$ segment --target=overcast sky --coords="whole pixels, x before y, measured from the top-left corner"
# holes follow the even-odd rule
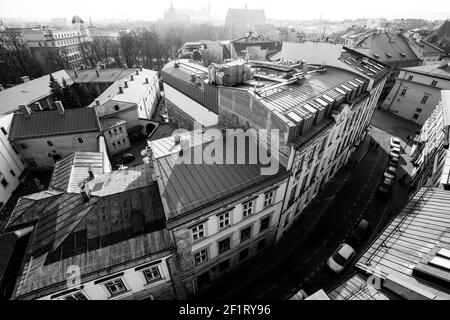
[[[267,18],[278,19],[312,20],[320,18],[333,20],[363,18],[373,18],[384,17],[388,19],[399,18],[422,18],[430,20],[434,20],[450,18],[450,5],[448,0],[378,0],[374,1],[368,0],[247,0],[211,0],[210,4],[212,12],[224,18],[228,8],[244,8],[247,3],[249,9],[256,9],[263,8]],[[48,19],[55,17],[64,17],[69,18],[76,14],[82,17],[85,21],[99,19],[127,19],[155,20],[162,18],[164,10],[170,6],[170,1],[139,0],[5,0],[0,0],[0,16],[9,18]],[[208,0],[173,0],[172,2],[175,8],[189,8],[199,10],[208,6]]]

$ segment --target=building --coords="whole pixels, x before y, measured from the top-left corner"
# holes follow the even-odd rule
[[[289,172],[280,164],[277,171],[270,175],[261,175],[261,157],[253,164],[250,159],[250,152],[258,143],[250,137],[245,144],[245,136],[230,134],[223,137],[219,130],[215,130],[214,141],[207,139],[208,129],[203,136],[200,129],[200,140],[204,139],[202,144],[196,142],[196,138],[181,139],[182,154],[167,147],[168,143],[178,144],[171,137],[150,142],[153,151],[155,172],[166,218],[166,224],[172,235],[177,246],[177,255],[180,266],[181,282],[189,296],[203,289],[237,267],[245,260],[272,245],[275,241]],[[222,144],[224,149],[216,154],[219,163],[211,163],[205,158],[198,158],[198,154],[207,155],[210,149],[218,150]],[[192,163],[177,163],[180,156],[196,157]],[[237,157],[244,156],[243,162],[237,162]],[[230,155],[234,163],[225,162]],[[278,159],[270,158],[278,165]]]
[[[429,37],[428,36],[428,41],[436,45],[440,48],[444,50],[447,55],[450,53],[450,21],[448,18],[437,30],[433,31]]]
[[[43,26],[39,28],[26,28],[22,29],[22,35],[33,55],[43,68],[45,72],[50,72],[54,66],[49,61],[61,61],[66,69],[71,69],[83,66],[83,44],[92,41],[90,34],[83,20],[77,16],[72,17],[72,27],[54,28],[47,26]]]
[[[327,293],[332,300],[449,300],[450,296],[448,289],[450,254],[448,241],[450,224],[450,192],[440,188],[424,187],[418,190],[410,199],[404,208],[387,226],[360,257],[356,263],[357,274]]]
[[[408,38],[409,45],[416,55],[421,61],[421,65],[426,65],[439,63],[445,55],[445,51],[438,47],[426,41],[419,35],[414,38]]]
[[[21,176],[25,169],[25,163],[18,151],[18,149],[11,145],[8,140],[13,114],[6,115],[0,116],[0,185],[0,211],[11,196],[13,191],[17,188],[20,183]]]
[[[194,61],[185,59],[181,59],[176,61],[172,61],[166,64],[161,71],[165,97],[165,103],[169,118],[172,121],[179,127],[192,130],[196,121],[206,127],[218,124],[218,88],[208,83],[208,68]]]
[[[17,207],[7,227],[11,228],[19,220],[21,224],[26,223],[34,226],[15,288],[11,299],[26,300],[32,299],[47,300],[106,300],[129,299],[183,299],[184,295],[182,287],[176,285],[178,276],[174,244],[165,226],[164,210],[157,189],[156,182],[152,180],[151,166],[143,165],[133,168],[100,174],[90,172],[87,166],[75,169],[78,173],[89,177],[78,191],[71,181],[75,173],[71,172],[69,181],[65,178],[55,178],[59,181],[47,191],[34,195],[35,199]],[[75,162],[80,161],[80,155],[89,161],[89,154],[75,154]],[[74,189],[67,191],[66,185],[72,186]],[[47,226],[52,226],[50,233]],[[64,168],[68,164],[60,164]],[[99,162],[93,158],[93,163]]]
[[[447,61],[440,62],[442,63],[415,67],[402,68],[391,91],[381,106],[384,109],[394,113],[401,117],[415,122],[422,125],[431,114],[441,98],[441,90],[450,89],[450,68]]]
[[[160,96],[158,77],[158,73],[151,70],[141,68],[133,70],[134,72],[117,80],[111,85],[99,96],[94,101],[88,108],[95,108],[100,119],[111,118],[117,118],[126,121],[126,129],[128,136],[139,134],[146,136],[150,133],[149,130],[154,128],[154,124],[150,122],[159,100]],[[119,72],[123,75],[122,71],[115,69],[105,69],[105,74],[112,74]],[[112,145],[113,141],[108,141],[109,135],[105,135],[108,145]],[[107,70],[116,70],[110,72]],[[114,153],[111,149],[109,150]]]
[[[203,41],[189,42],[185,43],[178,51],[178,58],[183,59],[192,59],[200,61],[202,60],[206,62],[210,60],[216,63],[223,63],[224,59],[230,59],[230,51],[224,41],[219,41],[201,40]],[[207,52],[204,54],[205,50]],[[207,54],[209,56],[204,56]]]
[[[282,43],[283,42],[300,42],[304,40],[302,34],[293,28],[289,27],[274,27],[276,28],[271,28],[267,33],[267,37],[272,40]]]
[[[245,9],[228,9],[227,15],[225,21],[225,30],[230,37],[234,37],[245,32],[249,30],[254,30],[256,25],[262,25],[266,24],[266,19],[264,9],[247,9],[247,5]]]
[[[119,153],[131,147],[130,141],[126,127],[126,121],[119,118],[111,117],[101,118],[100,120],[101,130],[106,142],[109,153],[111,156],[115,154]]]
[[[421,61],[411,48],[406,38],[399,32],[384,32],[378,31],[370,33],[362,38],[353,49],[358,51],[378,61],[386,64],[391,67],[391,73],[386,83],[386,85],[381,96],[381,100],[384,100],[385,98],[391,90],[400,72],[400,69],[407,67],[412,67],[420,65]]]
[[[422,127],[420,133],[412,140],[413,144],[411,151],[411,161],[413,164],[411,191],[415,191],[425,186],[449,188],[450,184],[449,176],[450,166],[450,155],[448,152],[448,148],[450,141],[450,90],[441,90],[442,97],[437,106]]]
[[[54,166],[55,162],[63,158],[76,151],[88,151],[95,152],[100,149],[99,142],[99,137],[101,133],[100,123],[95,108],[82,108],[65,110],[61,103],[57,103],[57,110],[52,110],[44,112],[33,112],[26,106],[21,106],[21,112],[14,113],[8,139],[13,146],[17,149],[29,167],[34,168],[50,168]]]
[[[268,35],[256,34],[250,31],[246,36],[233,40],[230,44],[231,58],[234,60],[240,59],[251,60],[260,60],[264,61],[267,60],[267,56],[276,52],[279,48],[280,42],[275,41],[269,38]]]
[[[349,160],[359,143],[363,140],[388,73],[389,67],[351,49],[338,45],[327,43],[289,43],[285,42],[280,52],[272,56],[274,62],[248,61],[252,73],[249,80],[232,83],[219,87],[219,123],[234,128],[279,129],[279,155],[281,163],[294,173],[288,185],[279,231],[279,237],[303,211],[323,186]]]
[[[25,105],[34,111],[38,111],[52,109],[56,109],[54,102],[50,96],[51,92],[49,87],[50,81],[50,75],[46,75],[32,80],[26,79],[24,83],[0,91],[0,114],[10,113],[19,109],[18,105]],[[51,74],[55,80],[59,82],[61,86],[64,79],[68,85],[72,84],[71,78],[65,70],[61,70]]]
[[[110,28],[106,27],[102,27],[92,26],[92,25],[87,27],[91,36],[93,41],[96,39],[102,41],[107,41],[116,42],[119,37],[119,33],[117,30]]]

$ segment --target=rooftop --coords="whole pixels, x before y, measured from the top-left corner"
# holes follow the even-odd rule
[[[40,77],[15,86],[4,90],[0,91],[0,114],[16,111],[19,104],[24,104],[28,105],[34,102],[36,102],[50,95],[50,89],[49,85],[50,81],[50,75],[47,75]],[[62,85],[62,80],[65,79],[68,84],[72,84],[72,81],[68,73],[64,69],[56,72],[52,73],[53,77]]]
[[[280,165],[277,173],[273,175],[262,175],[261,170],[264,166],[256,161],[256,165],[251,163],[249,156],[252,146],[256,148],[256,143],[252,138],[246,143],[233,143],[233,149],[227,148],[226,143],[221,138],[212,142],[187,148],[183,152],[183,157],[191,157],[191,163],[179,163],[180,155],[174,154],[156,159],[154,163],[159,189],[168,221],[179,217],[184,218],[186,213],[194,212],[198,215],[208,212],[215,207],[219,208],[225,204],[222,200],[226,198],[234,198],[239,199],[260,189],[273,184],[284,179],[290,174],[273,156],[271,160]],[[220,148],[223,141],[223,153],[216,156],[221,159],[223,164],[214,163],[210,164],[202,160],[202,153],[208,154],[211,149]],[[237,164],[237,154],[246,156],[242,164]],[[226,164],[225,158],[234,155],[233,164]]]
[[[440,78],[449,79],[450,81],[450,67],[447,62],[442,62],[438,64],[427,65],[412,67],[402,68],[402,70],[407,70],[405,71],[436,77]]]
[[[125,125],[126,123],[126,121],[119,118],[113,117],[109,117],[105,118],[100,118],[100,123],[102,132],[118,126]]]
[[[129,69],[119,68],[112,68],[108,69],[90,69],[70,70],[72,69],[65,70],[70,77],[74,83],[98,83],[102,82],[107,83],[113,83],[118,80],[128,76],[134,73],[136,69],[128,68]]]
[[[450,192],[439,188],[430,188],[424,187],[419,190],[409,201],[403,209],[388,225],[369,247],[356,263],[356,267],[364,272],[371,274],[375,273],[384,279],[383,286],[388,286],[390,290],[404,298],[419,297],[423,299],[450,299],[448,288],[448,282],[450,275],[448,267],[450,260],[449,256],[441,256],[440,249],[450,249]],[[443,285],[441,281],[446,281],[447,285]],[[437,263],[443,260],[445,264]],[[442,259],[433,259],[438,257]]]
[[[33,113],[29,116],[22,113],[15,113],[12,122],[9,134],[9,140],[19,140],[72,134],[92,132],[100,132],[100,124],[95,109],[91,108],[78,108],[76,109],[65,109],[64,114],[60,114],[58,110],[52,110]]]
[[[336,288],[327,294],[333,300],[390,300],[391,298],[381,291],[367,285],[367,280],[363,275],[355,274]]]
[[[81,268],[81,282],[87,282],[112,273],[120,271],[129,266],[149,261],[159,257],[165,252],[173,249],[173,244],[165,225],[165,218],[156,183],[150,181],[146,185],[137,183],[135,188],[125,188],[116,192],[99,192],[104,186],[98,188],[95,196],[93,191],[89,200],[85,201],[82,195],[74,193],[63,193],[54,197],[41,211],[30,241],[21,274],[13,297],[21,299],[31,299],[62,290],[67,286],[67,266],[76,264]],[[142,169],[134,168],[117,172],[117,175],[128,175],[127,171],[146,171]],[[108,179],[101,176],[91,181],[101,183]]]

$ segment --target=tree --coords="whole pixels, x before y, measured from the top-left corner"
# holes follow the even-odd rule
[[[221,64],[223,62],[219,54],[214,51],[208,49],[204,49],[201,54],[202,58],[203,65],[207,67],[213,63]]]
[[[62,95],[62,102],[64,107],[68,109],[80,108],[82,106],[79,98],[72,87],[68,85],[65,79],[63,79],[62,84],[63,82]]]
[[[134,32],[123,32],[119,37],[119,43],[121,52],[123,56],[125,62],[128,68],[132,68],[136,61],[139,54],[139,42],[137,36]]]
[[[49,86],[51,90],[51,97],[53,101],[62,101],[63,97],[63,90],[61,86],[58,81],[55,80],[52,74],[50,74],[50,82]]]

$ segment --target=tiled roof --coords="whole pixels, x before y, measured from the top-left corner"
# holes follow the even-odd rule
[[[40,77],[4,90],[0,91],[0,114],[1,114],[13,111],[17,109],[19,104],[30,104],[50,95],[50,89],[49,85],[50,81],[50,75],[46,75],[41,77]],[[70,86],[72,82],[69,75],[64,69],[51,74],[61,85],[64,78]]]
[[[98,69],[98,77],[95,69],[75,70],[77,71],[71,70],[65,70],[69,76],[70,76],[74,83],[100,83],[98,82],[113,83],[122,78],[134,73],[136,69],[128,68],[129,69],[117,68],[112,68],[108,69]]]
[[[100,123],[102,132],[112,128],[126,124],[126,121],[119,118],[111,117],[107,117],[109,118],[100,118]]]
[[[186,150],[182,154],[190,155],[192,164],[182,163],[177,163],[179,158],[178,154],[169,155],[155,160],[154,164],[162,200],[165,205],[165,210],[168,220],[189,212],[202,212],[207,207],[210,208],[218,204],[219,206],[224,204],[223,199],[230,198],[237,194],[240,198],[253,191],[275,183],[287,177],[285,168],[280,164],[278,172],[273,175],[261,175],[261,170],[264,166],[259,163],[251,164],[249,160],[250,147],[248,143],[243,144],[233,143],[234,150],[227,149],[227,142],[220,140],[193,147]],[[208,164],[200,158],[205,148],[217,148],[223,143],[223,154],[219,156],[224,164]],[[234,164],[226,164],[226,154],[230,155],[232,151],[234,155]],[[243,164],[237,164],[237,154],[246,156]],[[253,145],[257,142],[252,139],[249,143]],[[272,161],[278,161],[272,157]]]
[[[9,140],[16,140],[54,136],[61,135],[65,135],[100,131],[100,124],[95,109],[91,108],[78,108],[76,109],[66,109],[63,115],[59,114],[59,110],[54,110],[32,113],[32,116],[27,116],[21,113],[14,114],[9,134]]]
[[[82,283],[122,270],[127,266],[146,262],[161,256],[163,252],[173,250],[173,244],[169,233],[165,227],[165,217],[156,182],[144,183],[135,183],[130,179],[129,184],[136,187],[125,188],[118,193],[105,191],[101,196],[96,196],[93,190],[89,201],[84,201],[82,195],[73,193],[64,193],[52,200],[41,212],[28,248],[22,273],[19,277],[14,297],[21,299],[31,299],[58,291],[66,288],[67,275],[66,270],[69,265],[79,265]],[[120,174],[127,175],[124,169]],[[138,181],[140,176],[134,176]],[[137,171],[133,168],[128,170]]]
[[[344,282],[332,291],[327,294],[333,300],[391,300],[388,296],[381,291],[367,285],[367,279],[363,278],[363,276],[356,274]]]
[[[408,202],[404,208],[382,232],[356,263],[357,268],[369,273],[375,273],[382,277],[415,288],[416,292],[426,292],[431,299],[450,299],[449,291],[425,281],[412,274],[414,267],[434,255],[439,248],[450,248],[450,192],[439,188],[423,188],[419,190]]]
[[[426,65],[422,66],[421,66],[402,68],[402,70],[407,70],[405,71],[431,76],[448,79],[450,79],[450,67],[447,62],[443,62],[439,64]]]
[[[52,188],[75,193],[79,193],[82,183],[89,180],[89,175],[88,171],[92,170],[95,176],[104,174],[104,154],[100,152],[76,152],[58,161],[55,165],[50,183],[50,188]]]
[[[18,237],[15,233],[5,233],[0,236],[0,283],[3,283],[5,274],[7,272],[11,259],[13,256],[14,248],[15,248]],[[0,297],[4,300],[3,294],[4,293],[0,293]],[[9,279],[5,280],[8,281]]]

